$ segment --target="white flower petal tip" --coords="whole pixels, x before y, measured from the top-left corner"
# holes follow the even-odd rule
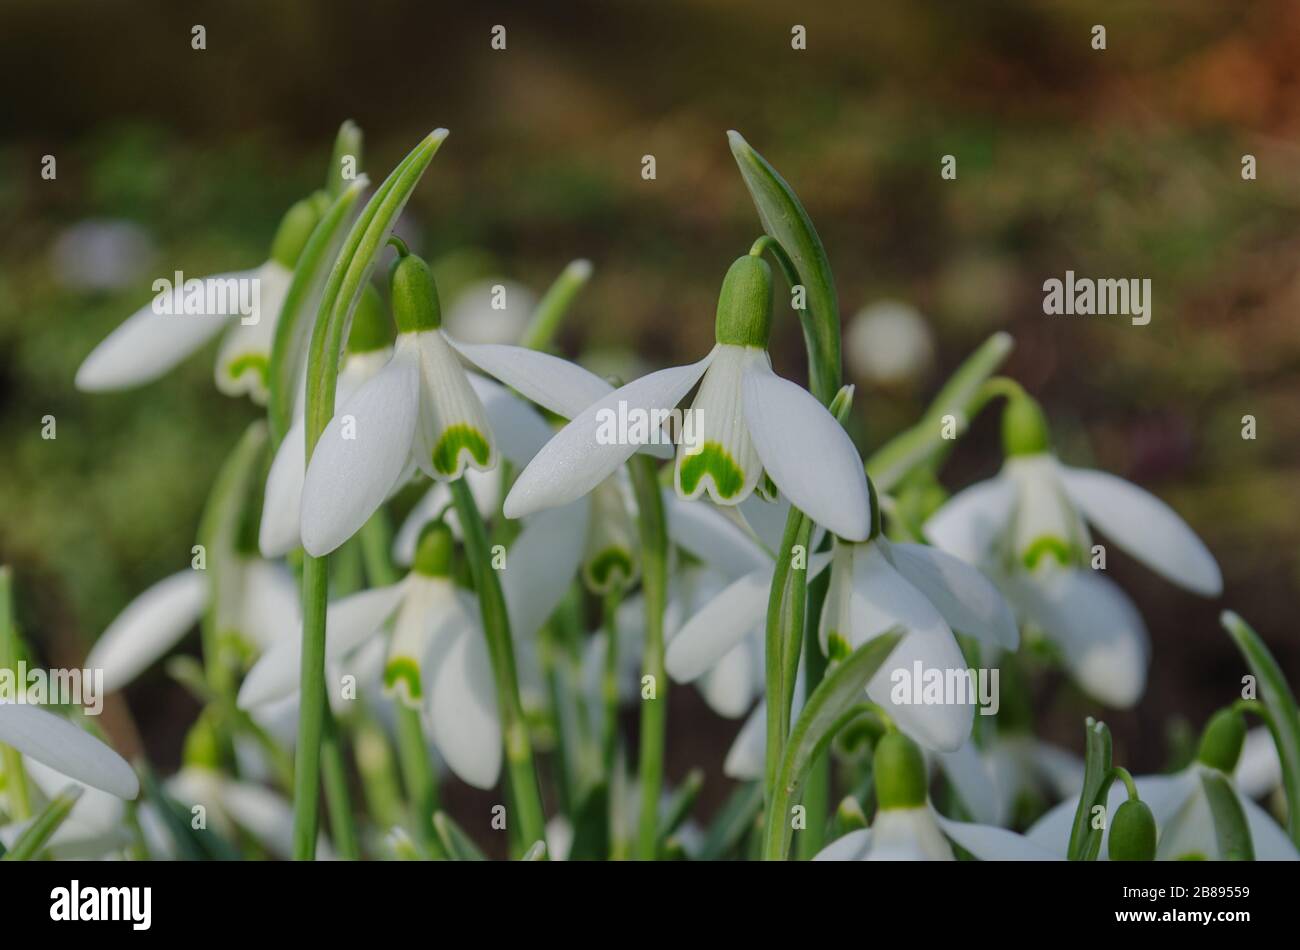
[[[455,341],[448,341],[462,356],[484,372],[517,391],[527,399],[566,419],[573,419],[587,408],[613,391],[611,385],[586,369],[557,356],[522,347],[498,344],[471,344]]]
[[[871,503],[862,461],[851,439],[834,417],[807,390],[774,374],[767,366],[755,363],[747,366],[743,380],[744,416],[763,467],[784,496],[814,521],[848,541],[864,541],[868,536],[872,519]]]
[[[183,570],[156,583],[133,600],[102,634],[88,655],[85,665],[88,670],[103,670],[103,688],[109,692],[121,689],[171,649],[198,622],[207,599],[208,585],[205,573],[192,570]]]
[[[666,671],[677,682],[691,682],[709,671],[743,641],[745,636],[756,629],[763,619],[767,605],[766,592],[771,583],[773,568],[767,565],[742,577],[727,587],[686,622],[669,643],[665,658]]]
[[[33,705],[0,701],[0,742],[12,746],[24,754],[76,781],[124,799],[134,799],[139,793],[138,778],[127,761],[107,745],[66,719]]]
[[[464,629],[455,638],[437,664],[432,683],[429,710],[429,732],[453,773],[474,787],[488,790],[496,785],[500,774],[503,753],[494,682],[484,637],[475,629]]]
[[[1222,593],[1222,577],[1219,565],[1202,541],[1172,508],[1147,491],[1121,478],[1106,473],[1060,466],[1062,481],[1072,499],[1084,512],[1088,520],[1125,550],[1169,581],[1204,596],[1216,597]]]
[[[657,437],[647,424],[644,439],[620,438],[616,419],[654,418],[660,412],[675,408],[706,371],[713,353],[694,364],[662,370],[648,375],[608,394],[582,411],[546,444],[520,475],[504,503],[504,514],[511,519],[520,518],[537,511],[569,503],[585,495],[622,465],[639,447]]]
[[[416,346],[399,344],[392,360],[380,373],[366,383],[327,425],[311,457],[302,489],[301,524],[303,548],[318,558],[333,551],[357,531],[384,500],[407,467],[415,437],[420,389],[420,355]]]

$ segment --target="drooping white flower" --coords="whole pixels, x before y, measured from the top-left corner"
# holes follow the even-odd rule
[[[877,745],[873,769],[878,805],[878,810],[871,827],[852,832],[832,842],[816,855],[814,860],[865,860],[951,861],[955,859],[950,840],[983,861],[1010,860],[1055,860],[1058,855],[1011,831],[987,825],[952,821],[939,814],[926,796],[926,771],[919,749],[902,734],[888,733]]]
[[[1202,741],[1197,760],[1173,775],[1153,775],[1133,779],[1140,798],[1150,808],[1157,831],[1156,860],[1219,860],[1223,858],[1204,778],[1225,777],[1244,815],[1256,860],[1300,860],[1300,854],[1282,827],[1267,812],[1244,794],[1231,776],[1240,755],[1245,730],[1237,713],[1225,711],[1213,718]],[[1077,791],[1073,798],[1066,799],[1039,819],[1026,835],[1031,841],[1060,855],[1066,855],[1078,801]],[[1128,795],[1124,784],[1116,780],[1109,792],[1108,811],[1112,816]],[[1109,821],[1104,832],[1100,857],[1109,854]]]
[[[126,799],[134,799],[139,791],[138,779],[128,763],[110,747],[73,723],[38,706],[7,700],[0,700],[0,742],[13,747],[25,755],[78,782]]]
[[[1116,706],[1130,706],[1143,692],[1149,655],[1149,639],[1139,613],[1117,585],[1089,567],[1090,545],[1088,522],[1164,578],[1204,596],[1215,596],[1223,589],[1219,567],[1203,543],[1171,508],[1139,487],[1106,473],[1066,467],[1050,451],[1046,423],[1038,406],[1027,397],[1015,397],[1004,414],[1005,465],[997,477],[960,491],[932,516],[923,529],[934,545],[989,572],[1021,615],[1058,644],[1073,675],[1094,697]]]
[[[450,481],[460,477],[467,468],[493,470],[498,460],[497,443],[483,405],[443,331],[436,291],[427,264],[410,254],[400,257],[393,270],[393,306],[399,332],[391,361],[352,395],[326,427],[313,452],[302,489],[302,544],[313,557],[328,554],[354,534],[397,486],[418,469],[436,480]]]
[[[698,382],[700,389],[682,424],[683,440],[677,451],[675,487],[683,498],[709,497],[719,504],[736,505],[766,485],[765,476],[795,505],[816,522],[846,538],[864,540],[869,529],[870,507],[862,465],[852,442],[837,421],[809,392],[773,373],[766,347],[770,327],[771,275],[760,258],[744,257],[731,266],[720,294],[715,348],[701,361],[652,373],[612,392],[577,401],[577,411],[560,413],[573,420],[550,441],[519,477],[506,500],[505,513],[510,518],[571,502],[591,491],[642,447],[664,440],[663,422]],[[556,368],[557,359],[512,346],[461,346],[464,357],[545,407],[572,398],[574,373]]]
[[[318,206],[309,199],[294,204],[281,222],[268,260],[254,269],[199,279],[155,281],[155,288],[162,290],[150,303],[134,313],[97,346],[77,370],[75,385],[84,392],[121,390],[148,383],[163,375],[225,330],[215,369],[217,389],[231,396],[249,394],[256,403],[265,404],[269,394],[269,363],[276,327],[296,261],[319,218]]]

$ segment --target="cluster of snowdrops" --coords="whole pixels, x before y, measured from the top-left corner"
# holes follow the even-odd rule
[[[1222,576],[1212,554],[1174,510],[1135,484],[1058,460],[1042,408],[999,369],[1013,342],[997,333],[962,362],[915,425],[863,459],[845,429],[855,391],[842,383],[838,305],[826,253],[794,190],[735,132],[729,144],[762,223],[760,237],[724,271],[715,318],[716,344],[696,362],[611,382],[549,351],[554,335],[592,269],[581,260],[565,269],[512,340],[467,342],[447,333],[432,270],[392,230],[447,133],[432,132],[373,191],[359,167],[360,131],[344,123],[326,187],[288,209],[262,266],[173,288],[175,306],[144,305],[85,358],[75,382],[86,393],[146,385],[218,337],[217,388],[265,407],[217,474],[188,564],[142,593],[99,638],[85,664],[118,691],[159,661],[201,701],[177,772],[165,778],[116,754],[84,715],[0,702],[0,846],[6,857],[202,857],[478,859],[488,852],[526,859],[1062,859],[1295,858],[1300,837],[1300,724],[1290,688],[1259,637],[1232,612],[1222,620],[1243,654],[1246,691],[1227,680],[1223,707],[1172,772],[1136,778],[1114,760],[1105,724],[1088,720],[1083,757],[1037,739],[1027,695],[1043,668],[1060,668],[1101,707],[1132,707],[1144,692],[1151,652],[1141,615],[1097,563],[1092,530],[1193,595],[1217,597]],[[735,790],[706,823],[696,815],[702,771],[670,784],[663,771],[670,680],[694,684],[717,715],[744,721],[722,764]],[[998,475],[949,495],[939,480],[944,459],[973,417],[1000,410],[1005,461]],[[996,668],[997,716],[981,715],[972,695],[932,697],[896,689],[901,674],[936,671],[948,683]],[[809,365],[807,388],[774,373],[767,348],[773,319],[800,320]],[[259,282],[258,312],[239,314],[185,303],[232,280]],[[440,807],[440,788],[454,780],[492,792],[498,803],[459,823]],[[0,620],[0,667],[30,654],[8,616]],[[678,408],[689,414],[691,438],[660,424]],[[177,648],[198,626],[202,660]]]

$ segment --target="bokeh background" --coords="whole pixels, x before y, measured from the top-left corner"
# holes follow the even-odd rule
[[[1148,695],[1135,711],[1106,711],[1122,762],[1141,772],[1166,763],[1169,731],[1235,698],[1243,667],[1216,619],[1223,605],[1236,608],[1262,632],[1294,682],[1300,681],[1296,612],[1300,582],[1300,7],[1286,0],[1149,2],[821,3],[692,2],[476,3],[147,2],[7,0],[0,9],[0,219],[0,559],[17,570],[20,624],[44,663],[73,666],[129,598],[186,561],[211,476],[256,410],[213,391],[211,350],[157,383],[129,393],[85,396],[71,386],[77,364],[122,318],[148,300],[155,276],[246,268],[262,260],[282,208],[321,184],[336,126],[351,117],[366,131],[366,168],[380,177],[431,127],[453,130],[412,202],[403,231],[439,265],[445,295],[487,276],[542,290],[570,258],[590,257],[596,274],[566,322],[561,347],[571,356],[597,349],[625,372],[697,358],[710,345],[717,288],[727,266],[759,232],[723,133],[736,128],[794,184],[817,225],[834,268],[844,320],[883,300],[902,304],[919,359],[906,373],[857,370],[860,447],[867,451],[910,422],[956,363],[995,328],[1012,331],[1018,344],[1006,370],[1045,402],[1067,461],[1100,466],[1151,488],[1181,512],[1217,554],[1227,579],[1222,604],[1178,591],[1111,548],[1110,572],[1137,600],[1155,641]],[[121,747],[173,765],[196,707],[158,668],[110,707],[105,724]],[[1068,269],[1090,276],[1151,278],[1154,319],[1144,328],[1117,317],[1044,317],[1041,282]],[[670,703],[669,779],[706,764],[705,807],[727,792],[719,763],[739,724],[714,718],[690,689],[676,688]],[[1047,736],[1081,749],[1081,716],[1099,710],[1061,680],[1046,679],[1035,696]],[[954,491],[998,467],[996,416],[979,421],[943,472]],[[781,373],[804,377],[799,331],[778,320],[773,356]],[[507,51],[489,48],[491,26],[507,25]],[[1107,26],[1107,50],[1090,48],[1092,24]],[[957,157],[957,181],[940,179],[942,155]],[[1242,181],[1241,157],[1257,156],[1258,180]],[[790,49],[793,24],[807,27],[807,51]],[[191,25],[206,26],[207,50],[191,49]],[[1241,439],[1242,415],[1257,417],[1258,439]],[[39,176],[45,154],[57,157],[57,180]],[[641,179],[644,154],[656,156],[657,180]],[[41,439],[44,415],[56,416],[57,440]]]

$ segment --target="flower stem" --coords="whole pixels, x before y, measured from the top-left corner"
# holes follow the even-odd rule
[[[12,587],[12,571],[7,565],[0,568],[0,670],[16,671],[21,651],[14,619]],[[6,791],[13,820],[22,821],[31,817],[31,803],[22,755],[17,749],[5,744],[0,744],[0,760],[6,780]]]
[[[643,455],[633,459],[630,465],[638,509],[642,565],[642,591],[646,610],[645,635],[642,667],[643,679],[649,676],[654,691],[651,698],[643,699],[641,712],[639,773],[641,792],[636,855],[642,860],[655,860],[658,848],[658,809],[663,780],[668,681],[665,670],[664,616],[667,599],[667,529],[662,497],[654,459]]]
[[[321,769],[335,847],[340,857],[346,860],[358,860],[360,856],[360,846],[348,788],[346,766],[341,741],[335,720],[327,709],[324,719],[324,730],[321,749]]]
[[[519,826],[522,840],[529,844],[544,839],[545,819],[531,745],[520,698],[508,614],[499,580],[491,565],[491,554],[483,521],[466,481],[462,478],[451,482],[450,486],[461,527],[473,583],[478,594],[484,630],[493,671],[510,785],[520,816]]]
[[[603,772],[607,779],[612,773],[618,736],[619,692],[619,669],[617,612],[621,601],[621,590],[615,589],[606,595],[603,602],[603,623],[605,638],[605,652],[601,686],[603,713],[601,741]]]
[[[299,687],[300,704],[298,737],[295,756],[293,850],[294,860],[314,860],[318,823],[320,746],[323,736],[326,711],[324,680],[325,648],[325,630],[328,592],[328,559],[304,556],[302,581],[304,613],[302,654]]]

